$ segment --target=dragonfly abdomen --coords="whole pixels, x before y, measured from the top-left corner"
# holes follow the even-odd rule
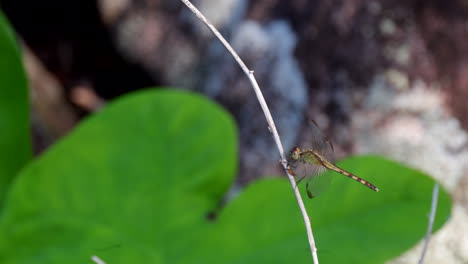
[[[344,170],[340,168],[336,167],[334,170],[356,181],[357,181],[371,189],[378,192],[379,190],[379,189],[369,182],[359,177]]]

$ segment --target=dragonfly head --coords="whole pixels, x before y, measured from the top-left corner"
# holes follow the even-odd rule
[[[290,152],[290,158],[295,161],[300,159],[301,151],[302,150],[298,147],[293,148]]]

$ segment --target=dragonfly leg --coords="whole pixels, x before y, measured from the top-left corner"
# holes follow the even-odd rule
[[[309,186],[309,182],[307,182],[306,185],[307,196],[311,199],[313,199],[315,197],[311,192],[309,189],[308,184]]]
[[[297,179],[296,184],[295,188],[297,188],[299,183],[307,176],[303,176],[298,180]]]

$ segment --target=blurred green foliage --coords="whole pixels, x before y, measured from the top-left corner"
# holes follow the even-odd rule
[[[283,179],[271,179],[254,182],[218,212],[215,219],[209,220],[208,215],[214,212],[234,179],[237,161],[236,129],[231,116],[212,102],[191,93],[166,90],[149,90],[124,96],[108,105],[103,110],[84,121],[71,133],[26,167],[11,186],[0,219],[0,263],[90,263],[91,256],[96,255],[110,264],[121,263],[310,263],[311,259],[305,229],[289,183]],[[311,217],[321,263],[382,263],[401,254],[423,238],[427,226],[433,180],[425,174],[379,157],[363,156],[347,159],[337,164],[377,185],[381,192],[376,193],[353,181],[338,175],[329,190],[317,198],[306,201]],[[435,229],[440,228],[450,215],[451,203],[447,193],[441,189]],[[14,157],[5,145],[1,145],[0,153],[9,153],[8,159],[19,158],[22,165],[29,157],[29,150],[23,144],[23,155]],[[24,107],[22,118],[27,119],[27,104],[21,100],[15,107]],[[25,98],[24,73],[23,80],[8,85],[19,85]],[[19,140],[29,148],[24,131]],[[25,129],[24,120],[11,129]]]
[[[31,149],[29,119],[29,103],[27,93],[27,84],[20,53],[16,39],[8,23],[0,10],[0,209],[8,186],[11,180],[22,166],[31,158]]]

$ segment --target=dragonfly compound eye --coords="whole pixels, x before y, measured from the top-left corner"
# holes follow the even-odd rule
[[[299,148],[295,148],[290,152],[290,156],[292,160],[298,160],[300,157],[300,150]]]

